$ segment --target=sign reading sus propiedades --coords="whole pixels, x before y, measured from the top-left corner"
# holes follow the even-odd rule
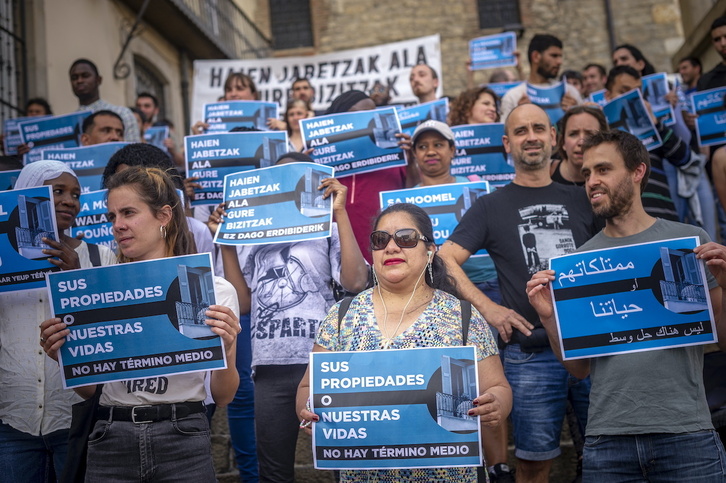
[[[207,307],[216,303],[210,253],[200,254],[53,273],[47,277],[47,281],[53,315],[68,325],[70,332],[59,354],[59,359],[64,388],[122,380],[226,368],[225,354],[221,340],[205,323]]]
[[[312,409],[321,419],[313,425],[314,467],[321,469],[374,469],[471,466],[481,465],[480,427],[478,417],[467,415],[479,390],[474,346],[431,348],[351,352],[317,352],[310,355]]]

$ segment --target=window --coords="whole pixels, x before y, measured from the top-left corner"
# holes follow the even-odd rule
[[[309,0],[299,0],[292,2],[285,0],[270,0],[269,2],[271,25],[274,47],[277,50],[290,49],[302,47],[309,47],[313,46],[313,39]]]
[[[478,0],[479,22],[480,29],[502,28],[513,29],[521,24],[519,8],[519,3],[515,0]]]
[[[164,79],[151,67],[149,62],[135,55],[134,60],[134,71],[136,78],[136,93],[148,92],[154,95],[158,100],[160,104],[159,108],[159,113],[157,117],[157,121],[166,119],[168,115],[165,109],[164,87],[165,83]]]
[[[0,0],[0,119],[6,119],[21,116],[27,97],[27,90],[26,45],[22,26],[24,22],[24,2],[20,0]]]

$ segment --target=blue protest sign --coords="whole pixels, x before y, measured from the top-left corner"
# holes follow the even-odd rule
[[[332,198],[322,199],[323,192],[318,189],[322,180],[333,176],[334,168],[310,163],[291,163],[278,166],[228,175],[224,178],[224,198],[227,215],[215,234],[214,243],[240,245],[293,242],[329,237],[332,223]]]
[[[589,101],[597,104],[602,107],[606,105],[608,101],[607,100],[605,96],[606,90],[607,89],[601,89],[603,90],[596,91],[590,94],[589,99]]]
[[[311,354],[310,370],[311,406],[320,419],[313,427],[313,448],[315,467],[321,469],[371,469],[473,466],[481,464],[480,425],[477,417],[467,416],[473,400],[479,393],[474,347],[453,347],[351,352],[315,352]]]
[[[24,121],[41,119],[48,116],[41,116],[39,117],[22,117],[6,119],[3,122],[3,147],[5,155],[18,155],[17,148],[22,142],[20,132],[19,123]]]
[[[196,181],[202,188],[196,189],[190,205],[194,206],[215,205],[222,201],[224,181],[226,175],[259,168],[272,166],[280,155],[288,152],[287,143],[287,132],[243,132],[210,134],[185,137],[185,151],[187,176],[200,178]]]
[[[63,162],[75,172],[77,176],[83,192],[97,191],[102,188],[102,176],[109,159],[119,150],[129,144],[124,142],[111,142],[82,147],[57,149],[53,148],[44,150],[42,154],[42,158],[48,160],[55,160]]]
[[[51,186],[40,186],[31,188],[0,192],[0,292],[6,292],[45,287],[45,273],[59,269],[47,261],[48,256],[41,251],[52,248],[41,241],[43,237],[59,241]]]
[[[493,184],[501,185],[509,183],[514,177],[514,168],[508,162],[502,139],[504,132],[504,125],[500,123],[493,123],[489,124],[483,124],[463,125],[452,127],[456,141],[456,156],[452,161],[450,170],[452,175],[459,176],[479,175],[483,179]]]
[[[80,137],[82,133],[82,125],[85,118],[91,115],[92,111],[86,110],[58,116],[35,118],[31,118],[18,124],[20,132],[21,142],[29,146],[30,152],[25,155],[25,163],[42,159],[41,151],[52,148],[68,148],[80,146]]]
[[[572,359],[710,343],[716,341],[716,334],[706,277],[702,261],[698,260],[692,250],[700,243],[696,236],[571,254],[550,259],[550,268],[555,271],[555,278],[551,285],[564,359]]]
[[[117,245],[113,235],[112,223],[108,221],[107,215],[108,211],[106,202],[107,190],[94,191],[82,193],[80,199],[81,209],[76,218],[74,225],[71,229],[71,236],[75,237],[81,233],[83,236],[83,240],[89,243],[100,245],[105,245],[115,252],[117,251]]]
[[[636,89],[615,98],[606,104],[603,108],[604,113],[611,129],[618,129],[629,132],[640,139],[649,151],[653,150],[661,146],[662,142],[643,100],[640,90]]]
[[[472,70],[489,69],[499,67],[513,66],[516,65],[516,58],[514,54],[516,50],[516,36],[514,32],[503,32],[505,33],[481,37],[470,40],[469,45],[469,52]]]
[[[522,81],[515,81],[513,82],[490,83],[486,85],[495,92],[500,99],[511,89],[518,86],[522,84]]]
[[[465,212],[475,203],[478,198],[489,193],[489,183],[485,181],[477,181],[475,182],[437,185],[398,190],[380,192],[380,204],[382,210],[396,203],[410,203],[419,206],[428,214],[431,219],[434,230],[434,242],[440,247],[448,238],[460,221]],[[479,256],[487,255],[485,250],[480,250],[474,255]]]
[[[19,174],[21,170],[10,170],[8,171],[0,171],[0,191],[12,190],[17,180]]]
[[[648,75],[642,77],[642,83],[643,97],[650,103],[653,113],[660,122],[667,126],[669,126],[675,123],[675,113],[670,103],[665,97],[670,91],[666,73],[657,73]]]
[[[300,120],[300,125],[305,149],[314,148],[312,156],[317,163],[334,167],[336,171],[336,177],[340,177],[406,165],[406,160],[402,149],[398,147],[398,139],[395,135],[402,132],[395,107],[374,110],[335,114]]]
[[[168,153],[168,148],[163,142],[170,137],[170,132],[168,126],[153,126],[148,128],[144,132],[144,141],[148,144],[155,146]]]
[[[204,115],[205,121],[209,126],[206,132],[213,133],[228,132],[237,127],[243,127],[254,128],[263,131],[268,130],[267,123],[269,118],[278,119],[278,104],[273,102],[253,101],[224,101],[204,105]]]
[[[726,94],[726,87],[717,88],[693,93],[691,99],[693,112],[697,113],[696,129],[699,145],[703,146],[707,146],[719,144],[726,142],[726,110],[724,107],[724,97]]]
[[[412,135],[419,124],[428,120],[437,120],[446,123],[449,110],[448,98],[444,98],[438,100],[406,107],[402,106],[396,106],[399,120],[401,124],[402,132]]]
[[[527,95],[532,103],[540,106],[547,113],[553,125],[557,123],[562,116],[564,116],[564,112],[561,106],[562,98],[566,92],[566,86],[564,80],[549,87],[540,87],[527,83],[526,90]]]
[[[70,333],[60,351],[59,358],[64,388],[122,380],[225,368],[226,364],[222,340],[205,324],[207,307],[216,303],[210,253],[199,254],[53,273],[47,278],[53,316],[60,318],[68,325]]]

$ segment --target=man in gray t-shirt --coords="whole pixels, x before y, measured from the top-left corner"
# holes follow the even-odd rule
[[[583,482],[660,481],[697,481],[726,482],[724,463],[726,454],[712,424],[706,400],[702,374],[703,345],[563,361],[564,366],[576,377],[591,376],[592,385],[583,464]],[[722,287],[726,287],[726,247],[709,241],[707,234],[700,228],[650,217],[644,210],[640,196],[650,169],[648,153],[636,137],[621,131],[599,132],[587,139],[583,146],[584,160],[582,169],[588,196],[595,214],[606,219],[606,228],[578,249],[582,251],[617,247],[697,235],[703,244],[694,250],[698,259],[705,260],[711,299],[721,341],[725,341],[726,323],[720,323]],[[552,270],[537,272],[527,284],[528,299],[538,313],[554,350],[562,361],[562,356],[549,285],[556,277]]]

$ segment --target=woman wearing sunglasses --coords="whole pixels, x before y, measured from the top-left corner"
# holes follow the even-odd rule
[[[338,314],[339,304],[333,306],[320,327],[313,350],[318,352],[331,351],[359,351],[452,346],[462,345],[462,322],[461,307],[453,281],[449,276],[443,261],[437,256],[430,217],[420,208],[412,204],[402,203],[393,205],[382,212],[375,221],[369,244],[372,252],[375,286],[357,295],[339,324]],[[472,308],[467,343],[476,347],[481,395],[474,399],[469,414],[479,416],[483,425],[494,426],[500,424],[509,414],[511,407],[511,390],[504,376],[496,344],[486,323],[476,309]],[[341,481],[434,481],[477,482],[475,467],[461,468],[441,468],[341,471]],[[309,373],[306,373],[299,387],[297,398],[297,408],[304,425],[318,420],[318,416],[306,409],[309,393]]]

